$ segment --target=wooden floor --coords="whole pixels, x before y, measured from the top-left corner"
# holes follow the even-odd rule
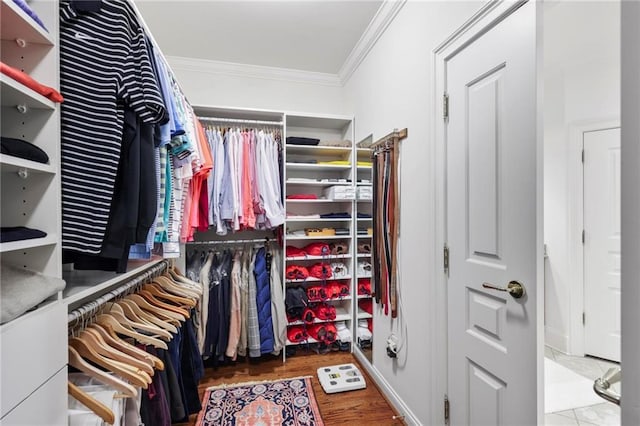
[[[303,376],[312,376],[313,387],[323,420],[326,426],[343,425],[401,425],[406,424],[401,420],[392,418],[396,413],[352,354],[347,352],[331,352],[323,355],[311,354],[297,354],[291,357],[283,364],[281,358],[249,363],[243,361],[232,365],[215,368],[207,368],[204,377],[199,386],[201,400],[207,387],[218,385],[254,381],[281,379]],[[322,388],[316,376],[316,371],[319,367],[339,364],[352,363],[358,365],[365,377],[368,388],[359,390],[334,394],[326,394]],[[189,422],[182,425],[195,424],[198,415],[192,415]]]

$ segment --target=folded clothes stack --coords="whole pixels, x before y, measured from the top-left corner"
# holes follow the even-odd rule
[[[320,139],[301,137],[295,137],[291,136],[286,138],[286,144],[293,145],[298,145],[315,146],[319,144],[320,140]]]

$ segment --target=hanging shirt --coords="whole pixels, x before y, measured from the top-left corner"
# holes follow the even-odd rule
[[[62,203],[62,248],[90,254],[100,253],[109,215],[120,155],[124,114],[120,104],[126,104],[133,109],[144,123],[160,122],[165,113],[164,105],[150,61],[144,31],[129,3],[121,0],[102,0],[99,9],[88,13],[81,9],[86,3],[61,0],[60,5],[60,87],[65,100],[61,108],[61,181]]]

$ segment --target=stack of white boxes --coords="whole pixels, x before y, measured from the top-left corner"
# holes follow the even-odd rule
[[[356,192],[355,188],[351,186],[339,185],[335,185],[324,189],[323,194],[326,199],[337,200],[356,200]]]
[[[357,189],[357,199],[360,200],[372,200],[373,191],[372,190],[372,186],[358,186]]]

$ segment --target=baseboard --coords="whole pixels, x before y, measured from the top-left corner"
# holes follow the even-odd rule
[[[549,346],[555,349],[565,353],[569,353],[569,340],[567,335],[551,327],[545,326],[545,345]]]
[[[385,398],[403,418],[405,424],[413,426],[423,425],[381,374],[357,348],[353,352],[353,353],[359,362],[360,366],[365,369]]]

